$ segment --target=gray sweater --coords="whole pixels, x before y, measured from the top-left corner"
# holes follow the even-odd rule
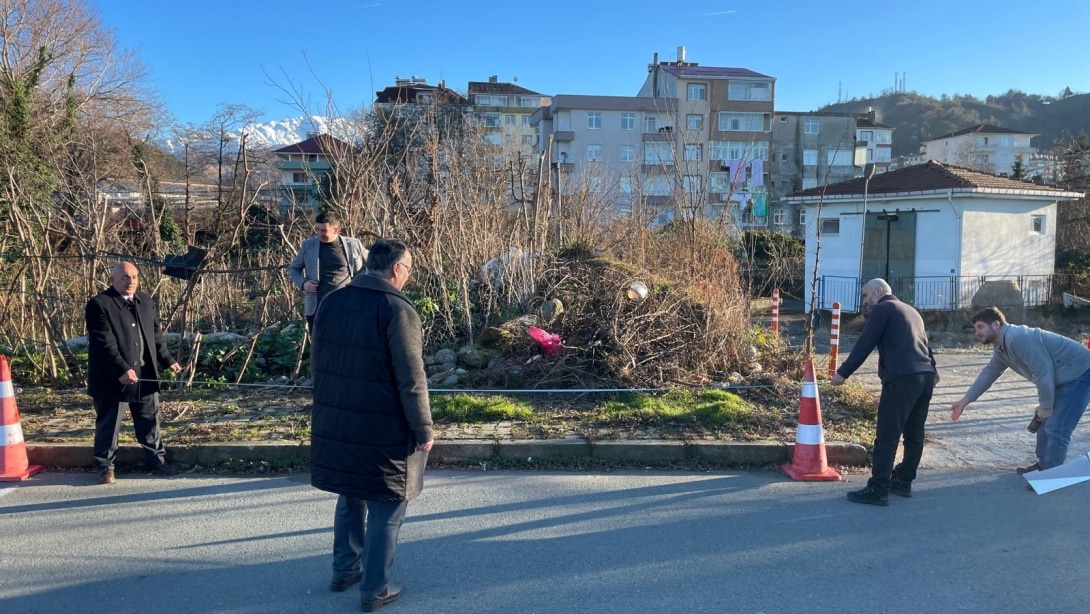
[[[1071,339],[1042,329],[1003,324],[999,332],[1001,344],[994,349],[992,357],[965,395],[971,403],[981,396],[1000,376],[1006,368],[1010,368],[1036,385],[1040,407],[1049,410],[1053,409],[1056,388],[1076,379],[1090,369],[1090,349]]]

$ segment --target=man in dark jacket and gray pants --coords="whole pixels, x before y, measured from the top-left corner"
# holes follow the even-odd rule
[[[334,555],[331,591],[342,592],[361,580],[360,593],[362,611],[372,612],[401,597],[402,586],[388,578],[407,504],[422,491],[425,462],[434,440],[423,356],[421,320],[402,290],[412,268],[412,257],[403,241],[386,238],[375,243],[367,256],[367,272],[323,299],[318,308],[311,360],[314,377],[311,447],[312,486],[339,495],[334,520]]]
[[[847,494],[851,502],[887,506],[890,491],[902,497],[911,497],[911,482],[915,479],[924,444],[924,428],[934,387],[939,379],[921,316],[914,308],[898,300],[884,279],[872,279],[862,289],[863,300],[869,312],[866,323],[850,354],[832,378],[833,385],[840,385],[858,369],[876,346],[879,352],[878,374],[883,385],[879,402],[872,465],[872,476],[865,488]],[[904,452],[902,463],[894,467],[896,451],[903,434]]]

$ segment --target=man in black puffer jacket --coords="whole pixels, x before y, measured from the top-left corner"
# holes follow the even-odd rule
[[[318,308],[311,358],[314,381],[311,446],[312,486],[339,495],[334,520],[334,555],[331,591],[342,592],[361,580],[360,593],[362,611],[374,611],[399,598],[403,587],[388,578],[407,504],[422,491],[425,460],[433,444],[432,421],[424,366],[420,318],[402,290],[412,268],[412,257],[404,242],[386,238],[375,243],[367,256],[367,272],[356,276],[351,283],[325,297]]]

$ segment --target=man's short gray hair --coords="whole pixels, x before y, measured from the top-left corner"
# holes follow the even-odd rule
[[[883,279],[879,278],[875,278],[866,283],[865,288],[866,289],[870,290],[875,297],[880,297],[888,295],[892,295],[892,287]]]

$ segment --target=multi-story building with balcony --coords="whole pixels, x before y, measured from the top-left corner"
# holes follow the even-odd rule
[[[274,166],[280,173],[279,187],[281,195],[280,214],[290,214],[320,209],[323,202],[321,195],[322,183],[331,171],[339,156],[349,155],[350,147],[347,143],[327,134],[309,135],[306,140],[273,151],[275,157]]]
[[[858,118],[856,124],[856,145],[865,149],[865,162],[874,165],[876,174],[884,173],[889,170],[892,162],[892,142],[894,128],[877,121],[875,110],[869,110],[866,115]]]
[[[677,100],[673,143],[679,162],[677,174],[681,176],[684,197],[679,204],[711,216],[729,215],[741,226],[766,226],[769,218],[769,160],[775,92],[775,79],[745,68],[709,67],[686,61],[685,47],[678,47],[677,62],[659,62],[656,54],[637,97]]]
[[[852,114],[777,111],[774,115],[772,126],[772,147],[770,165],[770,190],[772,202],[769,225],[774,229],[800,236],[805,226],[806,208],[783,202],[783,197],[796,191],[839,182],[859,176],[863,169],[864,150],[857,138],[859,117]]]
[[[1010,176],[1017,158],[1022,157],[1024,162],[1037,154],[1037,148],[1031,146],[1032,138],[1039,135],[1014,129],[985,124],[978,124],[949,134],[924,141],[925,159],[937,161],[981,172]]]
[[[497,76],[492,75],[487,82],[469,82],[467,90],[477,123],[483,133],[484,140],[488,144],[527,154],[533,152],[537,147],[537,131],[531,123],[531,117],[536,110],[548,105],[550,101],[549,97],[522,87],[513,83],[499,82]]]
[[[601,192],[617,190],[617,211],[622,213],[638,205],[653,207],[655,222],[667,222],[676,215],[732,216],[740,225],[767,225],[769,209],[768,168],[775,79],[743,68],[703,67],[685,60],[684,48],[680,48],[677,62],[659,62],[657,53],[648,68],[648,76],[636,97],[558,95],[530,119],[540,133],[539,150],[548,151],[559,172],[570,174],[568,181]]]

